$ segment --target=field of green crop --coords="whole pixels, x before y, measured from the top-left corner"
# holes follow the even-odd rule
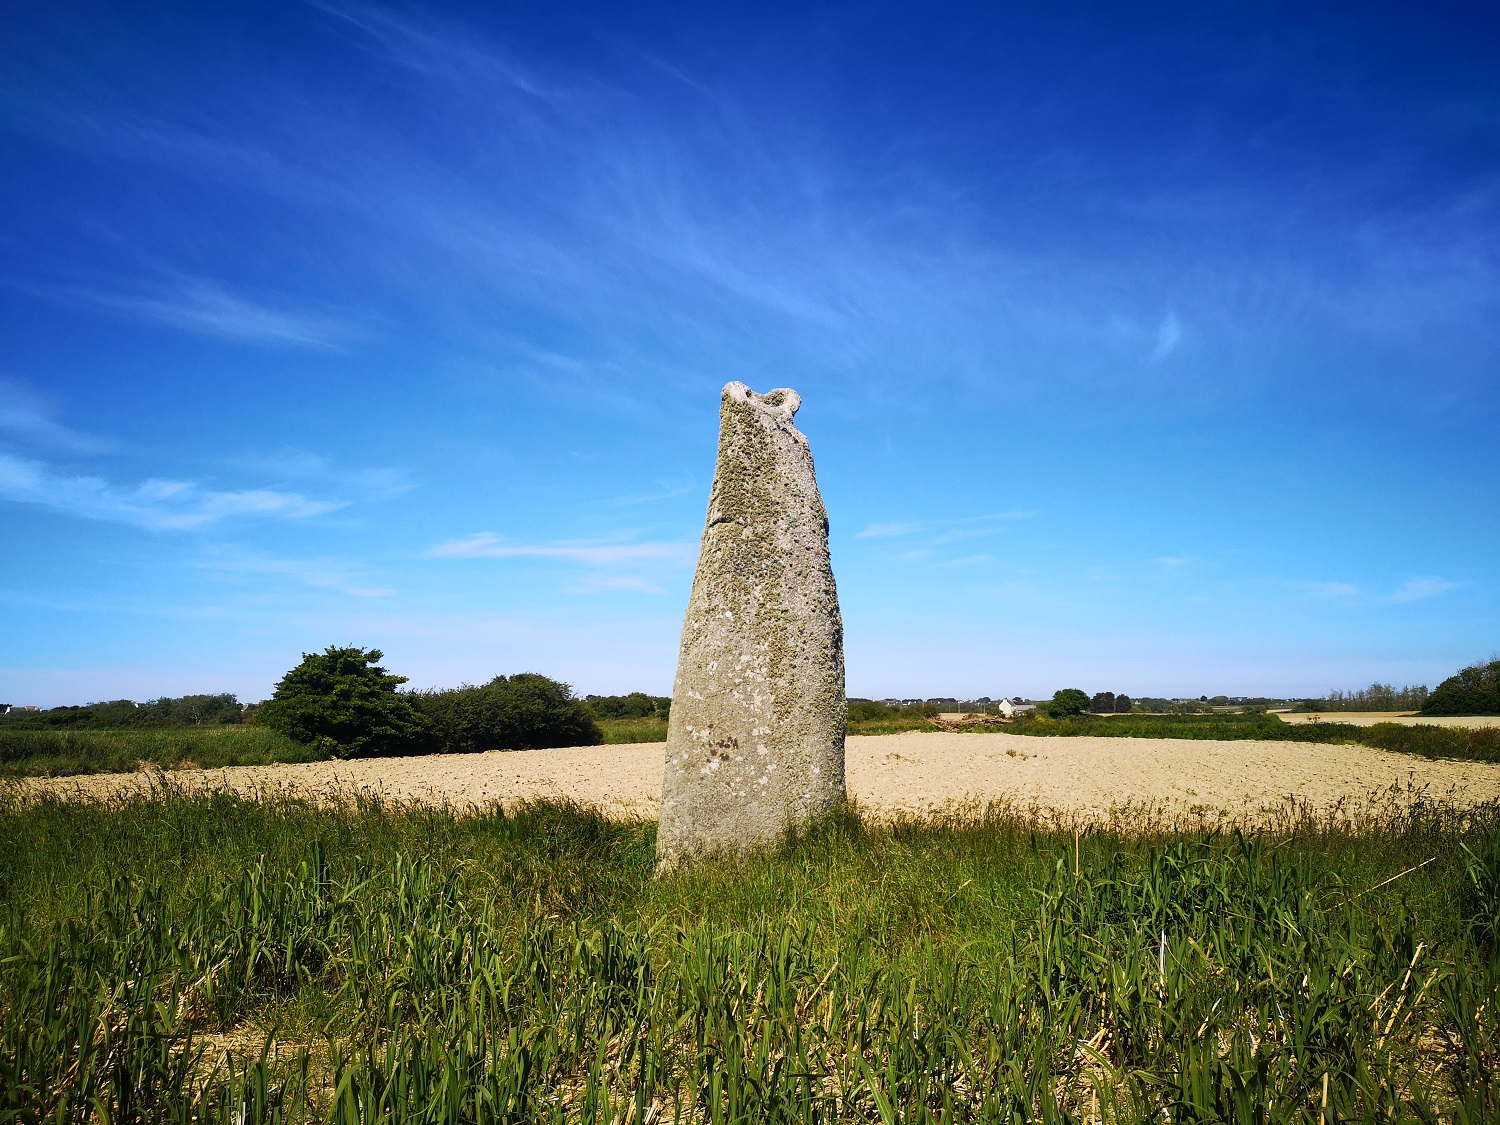
[[[0,776],[60,776],[105,772],[129,772],[150,764],[167,770],[191,765],[205,768],[319,760],[328,756],[265,728],[235,725],[194,727],[154,728],[110,731],[0,730]]]
[[[666,741],[668,722],[665,717],[647,716],[649,717],[601,719],[597,720],[605,744],[628,744]]]
[[[846,730],[850,735],[879,735],[901,733],[912,731],[938,731],[944,729],[929,719],[914,717],[902,718],[878,719],[856,721],[851,719]]]
[[[171,794],[98,805],[0,797],[0,1121],[644,1122],[1197,1121],[1495,1121],[1500,1099],[1500,809],[1463,813],[1428,804],[1356,824],[1289,816],[1261,835],[1172,835],[1139,825],[1073,835],[1006,814],[879,826],[842,813],[771,854],[653,879],[653,824],[621,824],[556,804],[470,815],[369,803],[336,806]]]
[[[1095,735],[1111,737],[1253,740],[1360,744],[1375,748],[1436,758],[1500,762],[1500,727],[1467,729],[1424,724],[1377,723],[1367,728],[1337,721],[1288,724],[1272,715],[1221,713],[1198,715],[1163,715],[1079,716],[1060,719],[1037,718],[990,728],[1010,733],[1037,736],[1066,736]]]

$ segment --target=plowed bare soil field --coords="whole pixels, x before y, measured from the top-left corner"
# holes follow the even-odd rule
[[[914,733],[849,737],[847,748],[848,792],[866,813],[888,817],[997,803],[1033,811],[1040,820],[1082,823],[1144,819],[1159,823],[1254,823],[1294,807],[1316,812],[1341,807],[1354,816],[1426,798],[1467,805],[1500,799],[1500,764],[1433,760],[1356,746],[1299,743],[1086,737],[1037,738],[1009,734]],[[562,798],[600,808],[611,816],[654,819],[658,812],[663,771],[663,743],[363,760],[14,781],[23,790],[98,799],[167,784],[248,794],[284,791],[309,796],[381,795],[386,798],[456,806]]]

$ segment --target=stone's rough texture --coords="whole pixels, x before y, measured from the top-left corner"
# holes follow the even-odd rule
[[[717,466],[699,558],[684,626],[670,715],[658,845],[658,859],[665,868],[696,852],[739,852],[777,839],[787,826],[825,812],[843,799],[846,710],[841,618],[828,552],[828,525],[806,438],[792,425],[801,397],[786,388],[759,396],[737,381],[723,389]]]

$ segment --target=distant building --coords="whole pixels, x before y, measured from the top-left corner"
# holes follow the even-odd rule
[[[1035,704],[1024,703],[1011,699],[1002,699],[997,706],[998,712],[1009,719],[1019,714],[1035,710]]]

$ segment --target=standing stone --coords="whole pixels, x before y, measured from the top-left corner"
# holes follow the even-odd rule
[[[718,461],[690,600],[684,624],[670,716],[658,846],[659,864],[666,869],[697,852],[739,852],[778,839],[787,827],[826,812],[843,799],[846,714],[841,617],[828,552],[828,523],[806,437],[792,425],[801,397],[787,388],[760,395],[735,381],[723,388]]]

